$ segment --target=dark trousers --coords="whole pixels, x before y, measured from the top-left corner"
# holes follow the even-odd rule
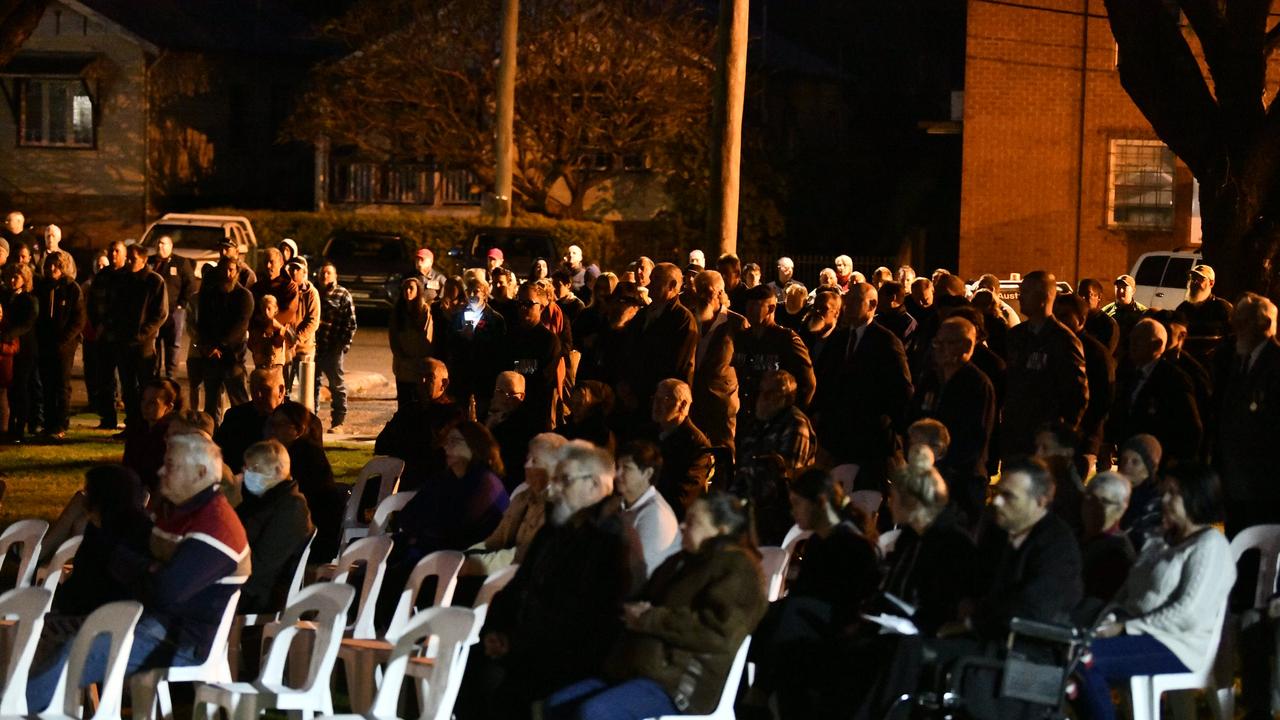
[[[160,329],[155,342],[155,349],[156,357],[160,359],[158,366],[162,371],[164,377],[173,378],[175,374],[179,355],[180,343],[184,338],[185,318],[185,308],[175,308]]]
[[[1238,638],[1242,686],[1241,703],[1246,712],[1245,718],[1272,718],[1271,707],[1272,694],[1275,690],[1278,673],[1275,665],[1277,649],[1280,645],[1280,623],[1265,616],[1265,610],[1262,618],[1241,628]]]
[[[43,388],[44,429],[51,433],[65,432],[69,427],[71,389],[70,385],[74,351],[74,344],[69,351],[51,347],[41,356],[38,365]]]
[[[140,344],[134,343],[113,343],[113,351],[117,371],[120,379],[121,395],[125,407],[126,425],[141,422],[141,386],[156,376],[156,357],[154,353],[154,340]]]
[[[319,405],[319,391],[322,374],[327,380],[331,395],[331,425],[338,425],[344,420],[347,413],[347,390],[344,378],[344,367],[345,353],[339,350],[316,354],[315,361],[315,399],[314,406],[318,411]]]
[[[105,340],[99,340],[94,343],[96,360],[95,364],[97,379],[97,394],[95,403],[96,411],[106,426],[115,426],[117,422],[116,401],[118,395],[117,372],[117,360],[113,345]]]
[[[1110,683],[1141,675],[1189,672],[1186,666],[1164,645],[1149,635],[1123,635],[1096,640],[1091,645],[1092,663],[1081,667],[1079,674],[1081,681],[1080,716],[1094,720],[1113,720],[1116,715],[1110,692]]]
[[[662,686],[650,678],[635,678],[613,686],[598,678],[591,678],[571,685],[550,695],[544,703],[543,716],[547,720],[643,720],[647,718],[678,714],[680,712]]]
[[[36,373],[36,362],[34,353],[20,353],[14,357],[13,380],[8,390],[10,413],[8,431],[12,437],[22,438],[31,419],[32,396],[32,387]],[[32,342],[33,339],[23,338],[21,342]]]
[[[221,416],[220,402],[224,388],[231,407],[249,401],[245,378],[244,362],[233,359],[229,362],[222,360],[211,360],[207,358],[201,361],[204,371],[205,412],[213,418],[215,423],[220,422]]]

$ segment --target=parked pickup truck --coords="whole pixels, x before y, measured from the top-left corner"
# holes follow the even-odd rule
[[[251,268],[257,265],[258,243],[251,223],[246,217],[236,216],[169,213],[149,225],[140,244],[154,254],[158,238],[168,235],[172,240],[174,254],[192,261],[196,277],[200,277],[204,266],[216,264],[219,258],[219,245],[224,238],[233,238],[239,247],[241,257]]]

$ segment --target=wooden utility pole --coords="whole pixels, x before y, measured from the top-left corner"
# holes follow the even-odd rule
[[[495,192],[499,225],[509,226],[511,222],[513,184],[514,118],[519,0],[503,0],[502,21],[502,44],[496,84],[496,105],[497,125],[495,135]]]
[[[749,14],[749,0],[720,0],[717,40],[717,63],[713,97],[712,130],[712,196],[709,211],[709,228],[720,253],[736,253],[739,208],[742,123],[745,91]]]

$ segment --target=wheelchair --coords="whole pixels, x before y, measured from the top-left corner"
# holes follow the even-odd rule
[[[901,696],[887,717],[938,720],[1060,720],[1067,717],[1067,703],[1075,671],[1086,656],[1093,636],[1093,630],[1016,618],[1011,621],[1007,643],[986,653],[963,655],[938,667],[932,687]]]

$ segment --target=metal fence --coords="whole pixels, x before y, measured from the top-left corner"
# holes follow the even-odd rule
[[[442,169],[430,164],[412,163],[389,163],[338,161],[333,165],[330,201],[336,203],[410,205],[474,205],[480,203],[481,195],[472,191],[475,185],[475,177],[468,170]]]
[[[834,255],[805,254],[805,255],[790,255],[795,265],[794,278],[811,289],[817,286],[819,273],[824,268],[834,268]],[[897,258],[893,256],[852,256],[853,269],[869,277],[873,270],[880,266],[896,269]],[[762,264],[763,279],[767,282],[775,277],[774,266]]]

